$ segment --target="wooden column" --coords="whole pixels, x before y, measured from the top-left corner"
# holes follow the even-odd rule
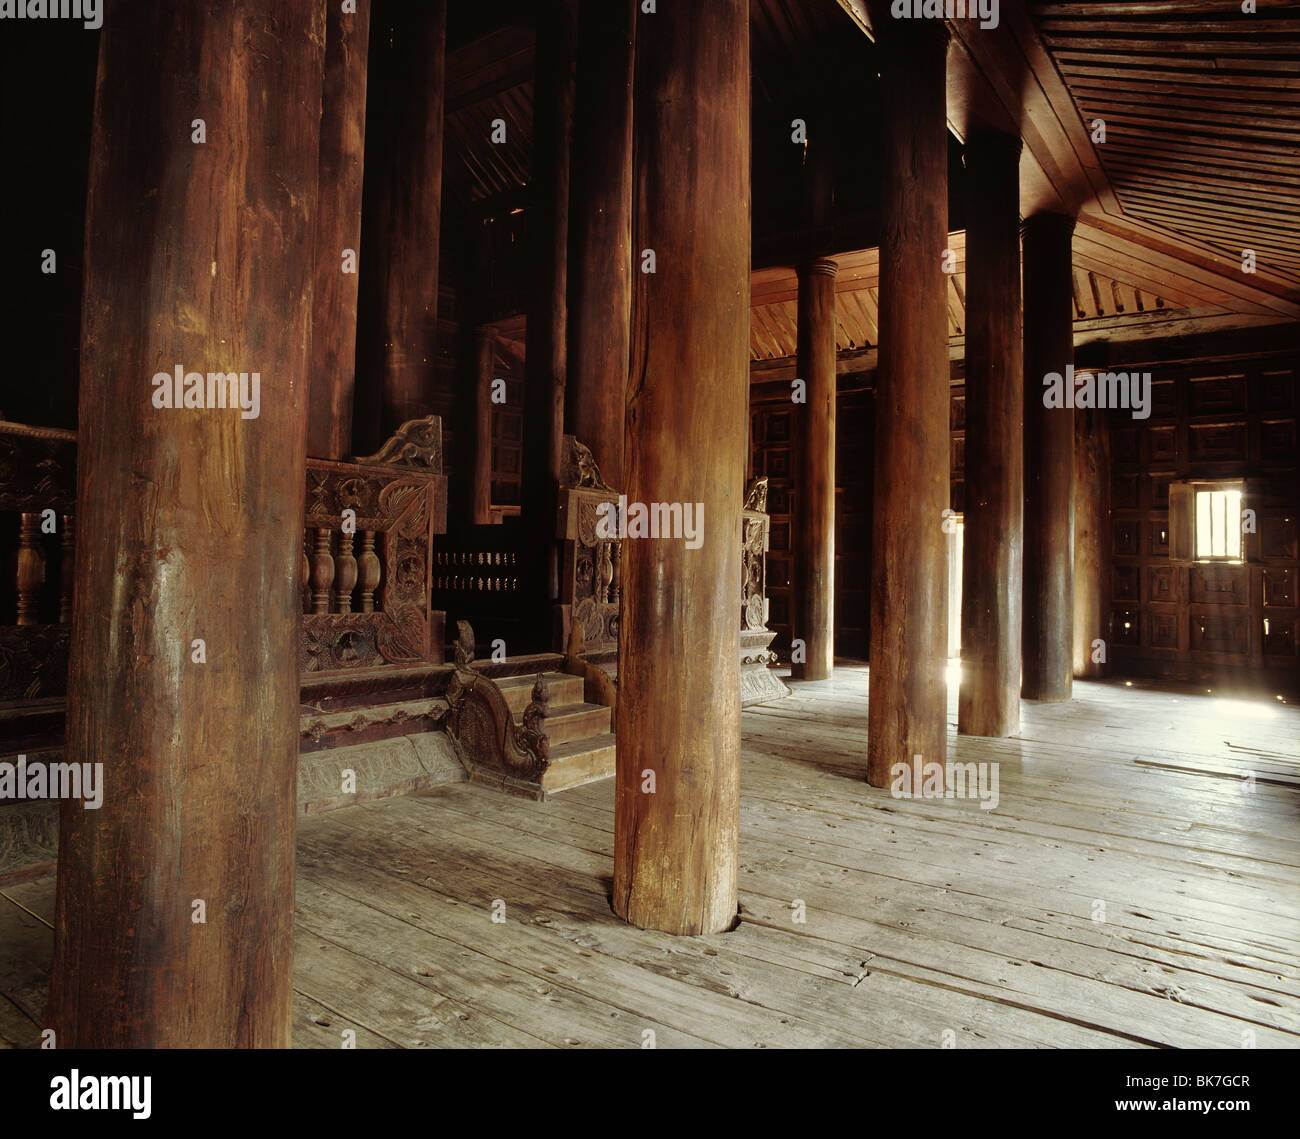
[[[1109,589],[1111,574],[1110,511],[1110,448],[1106,409],[1076,409],[1074,413],[1075,440],[1074,535],[1074,601],[1073,676],[1080,678],[1099,678],[1108,675],[1112,647],[1109,623]],[[1093,645],[1098,639],[1104,642],[1103,652],[1097,652]]]
[[[535,558],[527,579],[533,649],[560,649],[561,631],[557,625],[559,590],[558,545],[555,538],[559,478],[562,465],[566,372],[568,223],[577,0],[547,0],[539,13],[535,65],[533,192],[527,221],[531,253],[531,285],[527,300],[522,507],[524,523]]]
[[[632,73],[635,0],[581,0],[573,131],[570,231],[568,359],[566,414],[567,430],[590,447],[608,485],[623,487],[623,433],[629,347],[633,259],[631,235],[632,171]]]
[[[942,511],[949,506],[949,386],[947,282],[941,263],[947,243],[947,133],[945,109],[946,31],[935,20],[881,20],[882,100],[882,225],[879,342],[877,381],[868,727],[868,783],[889,787],[893,764],[913,765],[915,786],[920,788],[921,764],[945,762],[946,553]]]
[[[471,522],[475,525],[491,524],[492,426],[494,404],[491,397],[496,336],[493,326],[483,325],[475,329],[475,377],[474,462],[472,480]]]
[[[1023,532],[1023,383],[1018,174],[1021,140],[1016,136],[974,130],[965,145],[968,198],[966,241],[966,458],[961,629],[962,663],[958,726],[961,733],[982,736],[1010,736],[1019,729]]]
[[[308,422],[308,453],[316,458],[341,459],[352,453],[352,428],[355,379],[365,131],[366,86],[370,11],[368,3],[358,4],[356,13],[344,13],[340,2],[326,5],[326,45],[320,133],[320,157]],[[352,251],[352,265],[345,265],[346,250]]]
[[[1070,699],[1073,667],[1073,540],[1074,410],[1044,407],[1044,376],[1051,372],[1062,375],[1073,360],[1073,312],[1071,242],[1075,220],[1058,214],[1035,214],[1023,223],[1024,357],[1024,598],[1022,649],[1022,695],[1028,699],[1055,701]]]
[[[798,376],[806,381],[806,405],[794,409],[800,427],[799,466],[796,516],[797,532],[795,562],[799,585],[799,611],[793,637],[805,640],[806,663],[793,665],[795,675],[805,680],[828,679],[833,669],[834,639],[835,464],[836,382],[835,303],[834,281],[838,266],[833,260],[817,259],[798,267],[797,342]]]
[[[444,117],[446,0],[374,0],[365,192],[364,257],[361,267],[355,436],[358,452],[375,452],[403,421],[429,415],[436,357]]]
[[[306,406],[325,5],[287,0],[237,0],[201,6],[139,0],[118,9],[102,28],[89,174],[80,403],[76,577],[67,709],[67,762],[103,765],[103,804],[96,810],[72,799],[62,803],[50,1021],[59,1048],[285,1047],[290,1044],[299,694],[297,664],[305,473]],[[154,375],[174,371],[259,373],[259,414],[245,418],[239,409],[158,407]],[[198,114],[207,118],[207,143],[191,143],[189,123]],[[194,663],[194,639],[204,640],[206,663]]]
[[[625,460],[626,492],[630,503],[695,503],[703,512],[699,547],[691,550],[681,538],[628,538],[623,541],[613,909],[633,924],[685,935],[722,931],[736,919],[739,785],[739,547],[749,356],[750,177],[748,0],[712,0],[683,18],[644,14],[637,22],[634,248],[656,250],[657,273],[635,275]]]

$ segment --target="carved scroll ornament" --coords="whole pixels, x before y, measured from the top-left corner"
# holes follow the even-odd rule
[[[454,648],[455,666],[445,695],[449,706],[447,729],[472,780],[535,799],[546,798],[541,781],[550,763],[549,740],[543,728],[549,705],[549,692],[540,673],[522,716],[522,724],[516,724],[500,688],[488,677],[473,669],[474,636],[468,621],[457,621],[458,635]]]

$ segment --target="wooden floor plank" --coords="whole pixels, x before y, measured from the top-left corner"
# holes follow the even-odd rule
[[[1080,682],[1070,703],[1023,705],[1021,731],[1006,741],[957,736],[951,699],[950,760],[999,764],[999,803],[987,811],[970,801],[899,799],[864,784],[867,669],[842,662],[829,682],[792,683],[792,696],[743,714],[739,922],[733,932],[684,939],[627,926],[609,911],[614,827],[612,781],[593,782],[535,804],[465,782],[424,795],[363,804],[300,820],[294,1015],[295,1046],[303,1048],[643,1047],[647,1031],[661,1047],[1240,1047],[1249,1034],[1260,1048],[1300,1046],[1300,710],[1135,684]],[[37,1046],[48,984],[55,879],[49,875],[0,888],[0,1048]]]

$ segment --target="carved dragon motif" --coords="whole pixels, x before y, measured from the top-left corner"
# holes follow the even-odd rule
[[[373,455],[352,457],[351,462],[417,467],[439,473],[442,469],[442,443],[441,418],[435,414],[419,419],[410,420],[402,424],[390,439]]]
[[[581,488],[588,489],[611,490],[602,477],[598,466],[590,449],[571,435],[564,435],[565,455],[560,486],[571,489]]]

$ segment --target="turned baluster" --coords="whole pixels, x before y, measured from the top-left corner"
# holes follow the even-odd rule
[[[352,593],[358,579],[358,564],[353,552],[354,534],[343,530],[339,538],[339,551],[335,558],[336,571],[334,584],[336,612],[343,614],[352,613]]]
[[[360,612],[369,613],[374,611],[374,593],[380,581],[381,567],[380,561],[374,550],[375,535],[373,531],[367,530],[362,532],[362,548],[359,560],[359,580],[361,591]]]
[[[37,614],[38,592],[45,579],[45,558],[39,542],[40,528],[40,515],[35,513],[22,513],[20,517],[19,541],[16,571],[17,599],[17,622],[19,626],[34,625],[38,623]]]
[[[335,574],[335,565],[330,549],[330,529],[322,527],[315,530],[315,546],[311,562],[312,614],[325,614],[329,613],[330,590]]]
[[[62,518],[60,587],[60,601],[58,619],[59,623],[66,624],[71,620],[74,594],[75,542],[75,515],[65,514]]]

